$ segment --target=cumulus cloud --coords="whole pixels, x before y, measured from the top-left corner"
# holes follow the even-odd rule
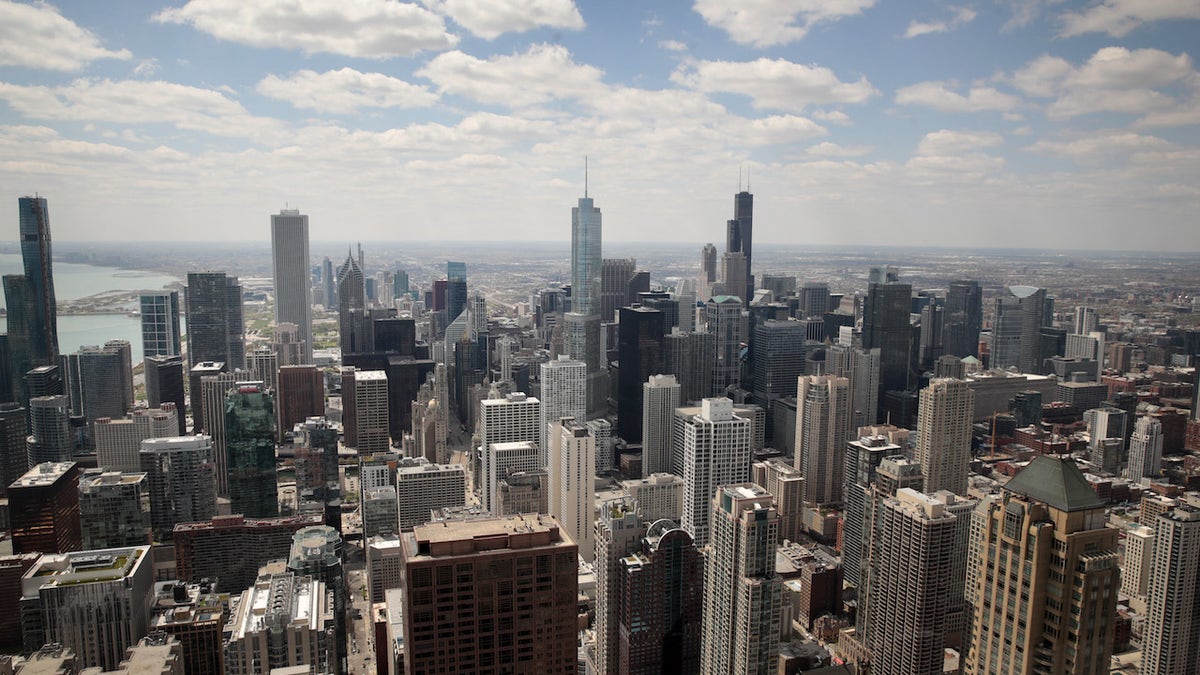
[[[1082,163],[1096,163],[1105,159],[1149,151],[1158,151],[1171,148],[1172,144],[1162,138],[1120,130],[1104,130],[1068,140],[1055,140],[1043,139],[1031,144],[1024,149],[1028,152],[1070,159]]]
[[[298,49],[308,53],[329,53],[362,58],[387,58],[413,55],[421,51],[449,49],[458,42],[458,38],[447,31],[443,17],[419,5],[393,0],[254,0],[189,0],[184,6],[164,9],[153,17],[158,22],[190,25],[221,40],[258,47]]]
[[[943,130],[927,133],[919,143],[915,154],[928,156],[961,154],[998,146],[1003,143],[1003,138],[996,132],[948,130]]]
[[[476,36],[491,40],[505,33],[524,32],[541,27],[576,30],[584,29],[584,21],[573,0],[422,0],[426,7],[450,18]]]
[[[904,37],[909,39],[923,35],[948,32],[974,20],[978,14],[973,10],[967,7],[950,8],[954,11],[952,16],[945,19],[928,22],[911,21],[906,30]]]
[[[96,35],[63,16],[56,7],[45,3],[27,4],[0,0],[0,66],[18,66],[63,71],[78,71],[95,60],[104,59],[130,60],[133,56],[128,49],[112,50],[104,48]]]
[[[895,100],[898,105],[914,105],[932,108],[944,112],[1010,111],[1021,103],[1019,98],[1013,95],[1001,92],[992,87],[971,87],[965,95],[953,91],[951,82],[923,82],[898,89]]]
[[[495,104],[517,107],[533,105],[557,99],[568,99],[586,96],[601,87],[602,71],[592,66],[576,64],[563,46],[542,44],[531,46],[526,52],[495,56],[483,59],[458,51],[446,52],[434,58],[415,74],[433,81],[440,93],[463,96],[485,104]]]
[[[675,40],[663,40],[658,43],[661,48],[667,51],[676,52],[683,52],[688,51],[688,46],[683,42]]]
[[[285,78],[270,74],[259,82],[256,89],[260,94],[290,103],[296,107],[337,114],[353,113],[361,108],[417,108],[429,106],[437,101],[437,95],[424,87],[379,73],[364,73],[347,67],[342,69],[320,73],[310,70],[301,70]]]
[[[761,58],[751,62],[701,61],[685,64],[671,74],[671,81],[703,93],[731,93],[749,96],[755,108],[801,111],[808,105],[839,103],[862,103],[879,93],[864,76],[853,82],[842,82],[829,68],[800,64],[782,59]]]
[[[1082,10],[1064,13],[1061,18],[1062,23],[1061,36],[1068,37],[1094,32],[1106,33],[1113,37],[1123,37],[1145,23],[1157,21],[1200,19],[1200,4],[1193,0],[1105,0]]]
[[[822,157],[838,158],[853,157],[858,157],[869,154],[874,149],[870,146],[844,146],[834,143],[826,141],[810,147],[806,149],[806,154]]]
[[[790,43],[802,39],[812,27],[823,22],[830,22],[857,15],[873,6],[877,0],[696,0],[692,8],[710,25],[724,31],[737,43],[757,47],[766,47]]]

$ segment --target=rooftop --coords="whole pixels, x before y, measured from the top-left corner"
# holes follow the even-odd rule
[[[1059,510],[1069,512],[1104,508],[1103,502],[1099,499],[1078,467],[1072,459],[1062,459],[1046,455],[1037,455],[1025,468],[1020,471],[1004,486],[1006,490],[1046,504]]]

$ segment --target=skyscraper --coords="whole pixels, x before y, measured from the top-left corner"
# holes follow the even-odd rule
[[[580,547],[580,556],[589,563],[594,559],[594,534],[595,464],[596,438],[585,424],[573,419],[563,418],[549,424],[551,444],[549,450],[550,514],[556,518]]]
[[[10,529],[13,553],[18,554],[33,552],[44,553],[60,553],[79,550],[82,545],[79,515],[79,468],[73,461],[40,463],[34,466],[9,487]]]
[[[847,441],[849,406],[849,381],[845,378],[830,376],[806,376],[798,378],[796,414],[795,446],[796,468],[800,470],[805,480],[805,502],[815,506],[842,502],[845,445]]]
[[[674,412],[680,405],[680,386],[674,375],[651,375],[642,386],[643,392],[643,436],[642,471],[643,475],[669,472],[671,468],[671,441]]]
[[[712,496],[720,485],[746,482],[750,475],[752,428],[752,420],[735,414],[732,401],[727,398],[708,398],[702,400],[700,407],[678,408],[673,431],[673,446],[679,448],[685,485],[684,490],[684,508],[681,525],[695,540],[698,548],[708,544],[712,509]]]
[[[826,372],[831,375],[848,378],[850,385],[851,412],[848,417],[849,430],[876,424],[880,398],[880,358],[881,350],[877,348],[866,350],[846,344],[835,344],[826,348]]]
[[[126,340],[109,340],[102,347],[85,346],[66,357],[68,391],[70,396],[72,411],[77,415],[86,417],[90,424],[103,417],[120,419],[133,407],[134,391],[131,358],[131,345]]]
[[[299,338],[304,344],[304,363],[312,363],[312,332],[311,309],[312,305],[310,276],[309,232],[308,217],[295,209],[285,209],[271,216],[271,227],[275,313],[276,326],[284,322],[298,326]]]
[[[268,518],[278,515],[278,495],[275,454],[275,417],[272,397],[260,389],[257,383],[241,383],[227,393],[224,412],[229,496],[231,512],[255,518]]]
[[[891,456],[901,456],[902,448],[883,435],[865,435],[848,442],[845,459],[844,510],[842,543],[843,565],[843,577],[846,582],[857,587],[861,585],[867,560],[870,534],[867,530],[870,520],[868,511],[874,507],[871,487],[875,480],[877,469],[885,458]]]
[[[540,451],[542,440],[546,426],[543,422],[541,402],[536,398],[527,396],[522,392],[513,392],[502,398],[487,399],[481,402],[479,427],[480,437],[479,455],[475,459],[478,486],[477,491],[481,496],[483,508],[496,514],[496,491],[498,481],[505,477],[505,471],[496,464],[497,454],[491,447],[498,443],[533,443],[536,455],[533,468],[544,468],[547,464],[543,459],[547,454]]]
[[[144,357],[165,356],[176,356],[181,354],[181,337],[179,295],[177,291],[142,292],[139,300]]]
[[[698,291],[700,295],[707,297],[711,295],[712,285],[717,282],[718,277],[717,248],[711,243],[706,243],[701,252],[701,269],[698,281]]]
[[[6,402],[0,404],[0,496],[7,496],[7,487],[29,469],[28,437],[28,424],[26,408],[16,403]]]
[[[585,196],[579,199],[576,207],[572,208],[571,289],[572,312],[585,315],[599,314],[600,304],[602,258],[601,253],[602,231],[602,222],[600,209],[596,208],[593,201],[587,194],[585,184]]]
[[[165,403],[173,403],[177,414],[177,435],[184,435],[186,431],[186,395],[183,357],[179,355],[173,356],[149,356],[144,359],[143,367],[147,405],[151,408],[159,408]]]
[[[339,326],[339,346],[343,354],[355,353],[366,351],[365,287],[364,274],[356,260],[349,254],[337,271],[337,307]]]
[[[746,303],[752,298],[755,286],[752,267],[753,217],[753,194],[744,189],[735,195],[734,219],[727,221],[727,232],[726,253],[741,253],[745,260],[745,284],[735,284],[732,279],[726,279],[726,293],[741,296]]]
[[[1146,623],[1143,633],[1141,673],[1145,675],[1183,675],[1200,672],[1200,643],[1197,632],[1200,627],[1200,510],[1181,505],[1157,517],[1152,524],[1156,534],[1153,546],[1153,562],[1150,567]]]
[[[991,356],[991,367],[1003,369],[1014,367],[1024,373],[1040,373],[1042,369],[1040,331],[1045,322],[1046,306],[1046,290],[1029,286],[1010,286],[1009,294],[995,299]]]
[[[631,443],[640,443],[643,438],[642,420],[643,386],[649,377],[662,372],[663,352],[664,314],[660,311],[644,307],[621,307],[618,311],[619,316],[618,339],[618,357],[620,366],[617,378],[617,435]]]
[[[862,342],[865,349],[880,348],[880,382],[879,393],[881,398],[889,391],[908,391],[911,382],[912,332],[910,320],[912,291],[911,285],[885,281],[881,283],[870,283],[864,309]]]
[[[753,330],[750,359],[755,402],[769,410],[776,399],[794,396],[797,378],[805,373],[805,325],[797,321],[766,320],[756,324]]]
[[[322,373],[315,365],[289,365],[280,367],[278,373],[279,384],[276,395],[279,421],[278,430],[280,438],[292,430],[295,425],[303,422],[310,417],[318,417],[323,415],[325,410],[324,387],[324,378]]]
[[[214,450],[211,438],[205,435],[192,436],[148,439],[142,441],[139,455],[140,469],[147,477],[150,502],[150,519],[156,541],[171,540],[174,525],[207,520],[216,515],[216,492]]]
[[[1149,416],[1142,416],[1137,420],[1130,440],[1126,476],[1129,480],[1138,481],[1145,479],[1157,477],[1162,470],[1163,434],[1162,424],[1159,420]]]
[[[550,441],[548,425],[564,417],[569,417],[579,420],[586,420],[587,406],[587,368],[584,362],[561,356],[556,360],[541,364],[540,369],[541,386],[540,427],[537,441],[542,455],[542,466],[549,466],[549,457],[548,450]]]
[[[924,469],[926,492],[932,493],[945,490],[961,495],[966,494],[971,452],[971,440],[975,393],[965,381],[947,378],[932,380],[927,388],[921,390],[914,458]]]
[[[100,470],[90,470],[81,477],[79,484],[79,508],[83,549],[102,549],[145,545],[150,543],[150,494],[146,473],[104,472]]]
[[[25,306],[28,329],[28,352],[32,366],[56,363],[59,353],[56,316],[57,306],[53,277],[51,239],[47,201],[44,197],[19,197],[19,229],[25,280],[29,289],[29,304]],[[9,313],[22,310],[9,303]],[[22,373],[30,368],[20,369]]]
[[[741,386],[741,354],[742,344],[746,339],[746,321],[743,316],[743,303],[739,297],[728,295],[720,295],[709,299],[705,307],[705,315],[708,332],[715,335],[715,348],[713,374],[711,390],[718,395],[725,395],[730,387],[736,388]]]
[[[778,543],[779,520],[772,495],[756,484],[743,483],[719,486],[710,501],[712,529],[711,544],[705,567],[705,581],[701,673],[728,675],[768,675],[776,672],[782,605],[782,582],[775,570],[775,550]]]
[[[384,371],[376,370],[356,371],[354,385],[356,428],[356,446],[360,454],[368,454],[388,451],[390,447],[388,398],[388,378]]]
[[[223,362],[231,370],[244,368],[244,331],[242,288],[236,277],[227,276],[224,272],[188,273],[186,304],[189,366],[193,366],[206,361]]]
[[[706,332],[685,332],[674,330],[664,337],[664,373],[676,376],[681,387],[680,398],[681,403],[693,403],[713,394],[716,335]]]
[[[979,335],[982,325],[982,291],[977,281],[971,280],[959,280],[950,283],[947,295],[944,316],[944,353],[962,358],[969,356],[978,356]]]
[[[462,262],[447,261],[447,283],[446,288],[447,322],[453,322],[467,307],[467,283],[466,264]]]
[[[68,460],[74,453],[75,444],[71,432],[69,399],[64,394],[53,396],[42,396],[31,398],[29,408],[30,432],[27,442],[29,461],[31,465],[47,462],[59,462]]]

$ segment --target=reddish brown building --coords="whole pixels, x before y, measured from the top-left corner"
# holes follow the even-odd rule
[[[36,553],[0,556],[0,649],[7,653],[22,651],[23,645],[20,605],[22,590],[21,577],[39,560],[40,554]]]
[[[211,520],[176,525],[173,532],[178,580],[197,583],[204,579],[218,579],[220,592],[239,593],[255,583],[260,567],[270,561],[289,558],[294,532],[306,527],[324,524],[322,515],[259,519],[246,518],[240,515],[215,517]]]
[[[324,415],[325,408],[323,375],[315,365],[286,365],[279,368],[278,375],[277,407],[279,436],[282,440],[285,433],[292,431],[295,424],[303,422],[309,417]]]
[[[46,462],[33,467],[9,487],[9,504],[13,553],[62,553],[81,550],[82,546],[79,506],[79,470],[77,464],[69,462]]]
[[[651,527],[642,541],[642,550],[621,559],[618,596],[619,606],[615,609],[618,632],[617,656],[619,672],[630,675],[655,675],[666,672],[699,672],[702,632],[704,562],[691,537],[682,528],[660,521]]]
[[[577,546],[553,517],[534,514],[434,522],[416,527],[401,538],[403,564],[405,671],[408,675],[424,675],[437,672],[569,674],[577,673]]]

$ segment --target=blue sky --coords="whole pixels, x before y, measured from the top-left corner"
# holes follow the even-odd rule
[[[582,192],[584,155],[589,157],[591,195],[603,211],[606,240],[720,242],[742,171],[756,194],[756,246],[784,243],[1200,250],[1200,74],[1193,54],[1200,45],[1200,0],[979,0],[971,3],[912,0],[587,0],[203,0],[29,3],[0,0],[0,182],[12,208],[0,209],[0,232],[16,233],[15,197],[36,191],[49,198],[56,239],[267,239],[268,215],[287,204],[309,213],[314,240],[567,240],[571,207]]]

